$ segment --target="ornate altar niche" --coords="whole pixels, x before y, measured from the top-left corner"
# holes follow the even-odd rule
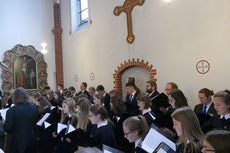
[[[22,87],[29,91],[41,91],[46,85],[47,87],[47,65],[44,59],[44,58],[43,54],[37,51],[34,47],[30,45],[28,46],[16,45],[15,47],[10,50],[6,51],[4,54],[3,63],[9,68],[4,68],[2,69],[2,73],[1,75],[3,84],[2,85],[2,89],[4,92],[8,92],[9,90],[19,88],[17,87]]]

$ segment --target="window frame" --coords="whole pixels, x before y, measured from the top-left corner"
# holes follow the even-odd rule
[[[89,16],[89,6],[86,6],[88,7],[83,10],[81,10],[82,0],[78,0],[79,9],[78,13],[79,17],[79,26],[81,26],[83,24],[88,22]],[[87,9],[88,11],[88,17],[86,19],[82,20],[82,12],[86,11]],[[87,1],[88,1],[89,0],[87,0]]]

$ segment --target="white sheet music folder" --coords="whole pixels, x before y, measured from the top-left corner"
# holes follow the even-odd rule
[[[169,146],[169,147],[173,149],[172,150],[176,151],[176,146],[175,141],[166,134],[156,126],[157,125],[152,124],[150,129],[149,131],[142,142],[139,145],[141,148],[150,153],[153,153],[162,142],[163,142]]]
[[[41,126],[46,119],[50,116],[50,113],[46,113],[37,123],[38,126]]]
[[[4,120],[6,120],[6,112],[7,112],[9,108],[5,108],[7,109],[1,109],[0,112],[1,115]]]

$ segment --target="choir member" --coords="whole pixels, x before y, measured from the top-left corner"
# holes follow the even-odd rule
[[[214,94],[212,90],[206,88],[202,88],[204,89],[199,90],[198,96],[201,103],[196,105],[194,109],[194,112],[197,114],[202,114],[206,115],[207,114],[214,115],[216,114],[216,110],[214,109],[214,105],[212,101],[212,97]]]
[[[103,106],[98,104],[95,104],[91,106],[89,112],[89,118],[92,124],[94,124],[95,125],[91,128],[91,132],[90,133],[95,141],[99,149],[102,149],[103,144],[107,145],[111,147],[116,148],[117,147],[115,137],[114,132],[111,126],[113,125],[111,121],[107,118],[107,114],[106,110]]]
[[[135,147],[133,149],[132,153],[139,152],[146,152],[144,151],[138,147],[137,146],[140,141],[147,133],[149,129],[148,124],[143,116],[139,115],[137,116],[130,117],[123,122],[123,129],[125,138],[128,139],[128,140],[130,143],[135,142]]]
[[[149,126],[151,126],[151,124],[155,122],[156,118],[156,115],[152,111],[150,107],[151,105],[152,104],[149,96],[144,94],[140,94],[137,98],[137,104],[139,108],[139,110],[141,113],[145,118]]]
[[[126,102],[127,112],[138,115],[139,113],[140,115],[140,111],[138,110],[137,101],[136,99],[139,94],[140,94],[139,90],[136,90],[136,88],[135,84],[131,83],[133,82],[129,82],[125,85],[127,93],[126,100]]]
[[[76,127],[78,130],[79,128],[85,131],[90,130],[87,128],[91,128],[88,126],[90,126],[89,119],[89,111],[90,105],[91,105],[89,100],[86,98],[83,98],[79,99],[79,100],[77,104],[78,110],[77,114],[78,116],[78,123]]]
[[[188,107],[183,107],[175,110],[172,114],[173,123],[173,127],[176,131],[179,138],[177,145],[176,153],[200,153],[201,148],[204,137],[204,136],[199,124],[199,121],[196,115],[193,111],[193,110]]]
[[[88,88],[88,92],[90,96],[90,101],[92,105],[93,102],[93,96],[95,95],[95,91],[96,91],[95,87],[92,86]]]
[[[110,97],[108,93],[107,94],[103,85],[98,85],[96,89],[96,91],[100,94],[102,94],[104,98],[103,97],[103,102],[105,109],[106,107],[107,114],[110,114]]]
[[[58,100],[56,100],[54,95],[55,95],[54,91],[52,90],[48,90],[46,93],[47,100],[51,103],[52,106],[57,106],[58,104]]]
[[[63,101],[62,106],[61,122],[62,124],[66,124],[68,127],[71,124],[75,128],[78,122],[77,113],[74,104],[73,100],[71,99],[72,100],[67,100]],[[57,146],[57,148],[56,153],[72,153],[78,149],[72,144],[71,145],[71,140],[69,138],[65,138],[65,136],[61,137],[60,136],[60,140]],[[65,133],[66,134],[67,132],[67,128]]]
[[[99,104],[104,106],[103,99],[104,101],[104,96],[101,94],[96,94],[92,97],[94,97],[93,100],[94,104]]]
[[[174,130],[173,129],[173,124],[172,120],[171,115],[173,112],[175,110],[182,107],[187,106],[188,106],[187,99],[184,95],[182,91],[178,89],[175,89],[171,90],[171,91],[168,96],[169,102],[170,106],[171,104],[171,109],[167,111],[159,122],[160,122],[160,124],[162,123],[165,127],[162,128],[162,129],[165,133],[169,134],[176,139],[177,139],[177,136]]]
[[[80,86],[80,92],[79,90],[78,95],[84,94],[88,96],[89,99],[90,97],[90,96],[87,90],[86,91],[87,87],[87,83],[86,82],[82,82]]]
[[[230,149],[230,133],[229,131],[221,130],[213,130],[215,131],[208,132],[206,135],[206,137],[203,143],[203,146],[202,153],[229,153]]]
[[[35,145],[36,141],[34,129],[36,122],[36,121],[38,114],[37,110],[34,104],[31,104],[28,99],[28,96],[24,88],[18,88],[14,91],[13,98],[13,102],[16,106],[9,108],[9,109],[6,114],[6,118],[5,122],[4,127],[5,132],[7,132],[6,149],[6,153],[34,153],[35,151]]]
[[[205,133],[209,131],[214,129],[225,130],[230,130],[230,91],[228,90],[224,90],[226,91],[220,91],[214,94],[213,103],[214,103],[214,107],[217,113],[218,114],[213,116],[204,124],[203,129],[203,130]]]

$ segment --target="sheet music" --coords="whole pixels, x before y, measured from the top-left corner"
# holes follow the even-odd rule
[[[67,125],[59,123],[58,124],[57,131],[58,135],[63,129],[67,128]]]
[[[4,153],[5,152],[1,149],[0,148],[0,153]]]
[[[143,142],[142,141],[142,145],[141,148],[148,152],[153,152],[163,140],[164,144],[165,143],[175,151],[176,151],[176,144],[163,135],[157,131],[155,129],[151,128],[145,138]]]
[[[6,120],[6,113],[9,108],[4,109],[0,110],[0,113],[3,119]]]
[[[113,152],[107,151],[109,150],[104,150],[104,152],[102,153],[111,153]]]
[[[160,148],[157,153],[168,153],[166,151],[161,148]]]
[[[70,123],[69,126],[67,134],[68,133],[69,133],[75,130],[75,129]]]
[[[120,120],[120,117],[116,116],[117,122]]]
[[[49,127],[51,124],[45,121],[44,123],[45,129]]]
[[[38,126],[41,126],[45,120],[49,117],[50,113],[46,113],[37,123]]]

